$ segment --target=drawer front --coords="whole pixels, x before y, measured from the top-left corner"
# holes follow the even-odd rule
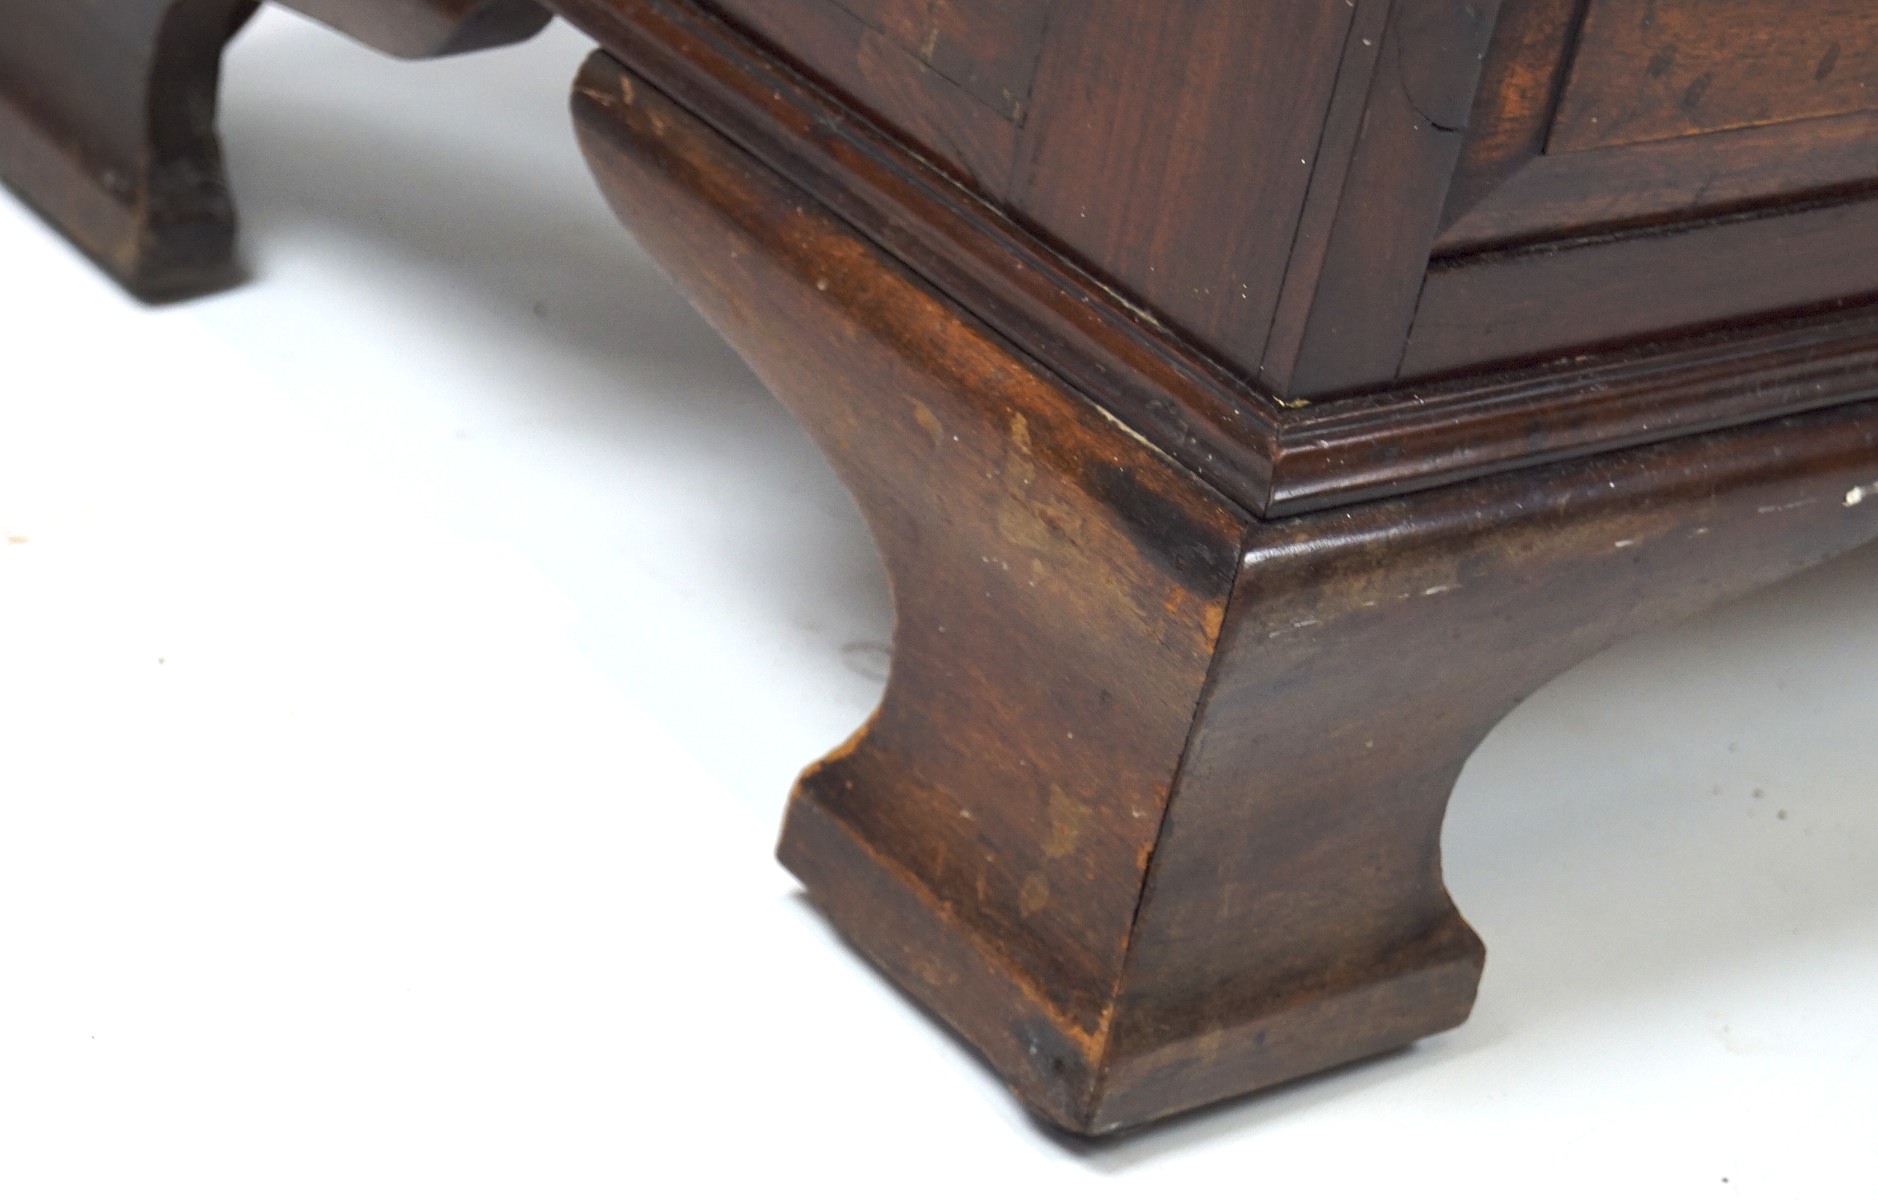
[[[1570,153],[1878,110],[1878,8],[1869,0],[1591,0],[1547,148],[1549,153]]]
[[[1678,222],[1878,185],[1878,3],[1868,0],[1536,0],[1510,0],[1505,8],[1435,253],[1445,255]]]
[[[1878,295],[1878,4],[1871,0],[1507,0],[1498,28],[1403,363],[1406,376],[1445,372],[1484,362],[1526,359],[1721,325]]]

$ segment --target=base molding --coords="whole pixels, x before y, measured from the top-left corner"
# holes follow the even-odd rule
[[[1172,327],[916,153],[697,0],[563,0],[561,8],[619,61],[826,207],[1068,384],[1094,396],[1200,478],[1255,516],[1290,516],[1878,396],[1878,306],[1868,298],[1816,312],[1623,347],[1413,380],[1352,392],[1288,395],[1270,392],[1193,346]]]
[[[1326,977],[1286,982],[1268,1004],[1229,1027],[1170,1034],[1147,1052],[1113,1063],[1113,1030],[1083,1031],[1051,1008],[992,944],[950,917],[950,903],[889,862],[821,806],[813,771],[793,796],[778,858],[803,884],[819,911],[888,978],[977,1049],[1025,1104],[1047,1121],[1081,1135],[1104,1135],[1376,1056],[1459,1026],[1471,1013],[1486,951],[1469,926],[1456,918],[1386,959],[1367,964],[1360,980]],[[1203,1076],[1190,1070],[1196,1059],[1211,1064]]]
[[[1088,1108],[1101,1058],[1101,1034],[1081,1029],[1073,1017],[1057,1010],[1001,952],[997,945],[954,917],[950,904],[905,870],[880,855],[865,839],[832,815],[818,798],[817,773],[812,770],[796,789],[778,851],[781,863],[805,885],[817,909],[882,973],[976,1048],[1030,1108],[1067,1130],[1093,1131],[1097,1117]]]

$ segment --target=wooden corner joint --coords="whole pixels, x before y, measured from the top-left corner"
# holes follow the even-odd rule
[[[1440,829],[1449,794],[1469,754],[1516,703],[1559,672],[1634,632],[1774,581],[1878,535],[1878,507],[1844,502],[1877,473],[1878,407],[1865,404],[1275,521],[1255,520],[941,295],[791,184],[605,55],[594,56],[575,90],[576,120],[603,191],[641,240],[815,435],[868,516],[894,582],[898,618],[893,675],[879,712],[861,736],[803,775],[791,804],[780,853],[833,922],[885,972],[975,1045],[1035,1112],[1078,1133],[1108,1133],[1387,1050],[1456,1025],[1471,1009],[1484,954],[1441,882]]]

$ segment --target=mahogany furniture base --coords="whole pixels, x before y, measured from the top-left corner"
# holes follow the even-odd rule
[[[1878,474],[1878,405],[1857,405],[1274,522],[1251,518],[1040,370],[802,193],[605,57],[582,75],[575,106],[585,145],[606,193],[642,241],[817,437],[868,515],[893,578],[898,617],[893,674],[879,714],[855,741],[804,775],[792,802],[780,853],[832,920],[889,975],[978,1047],[1032,1108],[1068,1130],[1107,1133],[1394,1048],[1461,1023],[1473,1002],[1484,953],[1441,883],[1440,829],[1449,794],[1471,752],[1519,701],[1558,674],[1628,635],[1777,581],[1878,535],[1878,508],[1859,502]]]
[[[630,0],[572,0],[559,6],[603,41],[574,89],[578,132],[602,189],[625,222],[815,436],[865,512],[893,580],[898,623],[891,683],[870,725],[799,781],[780,853],[830,919],[889,976],[979,1049],[1029,1107],[1066,1130],[1107,1134],[1394,1048],[1459,1024],[1472,1007],[1485,953],[1443,887],[1439,835],[1450,792],[1468,757],[1507,712],[1549,679],[1625,637],[1782,579],[1878,536],[1878,405],[1855,393],[1813,398],[1810,411],[1454,479],[1441,473],[1289,514],[1258,506],[1124,402],[1093,381],[1103,376],[1073,344],[1047,363],[1033,347],[1048,341],[970,280],[983,262],[948,273],[926,245],[828,203],[828,179],[862,170],[814,122],[779,116],[771,141],[705,118],[672,63],[697,50]],[[249,0],[0,0],[0,174],[134,291],[156,297],[196,291],[230,277],[231,216],[209,119],[219,47],[253,7]],[[314,4],[306,9],[401,53],[464,48],[532,33],[540,10],[426,0]],[[1688,394],[1692,350],[1670,346],[1626,361],[1627,378],[1671,378]],[[1742,359],[1744,371],[1799,371],[1790,350]],[[1839,339],[1833,362],[1852,363],[1864,344]]]

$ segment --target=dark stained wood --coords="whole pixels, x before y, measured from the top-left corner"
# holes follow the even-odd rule
[[[1563,153],[1553,126],[1565,94],[1586,8],[1582,0],[1507,0],[1470,124],[1470,134],[1433,251],[1440,258],[1567,237],[1619,232],[1873,187],[1878,180],[1878,111],[1866,109],[1794,122],[1750,124],[1703,134]],[[1765,4],[1762,15],[1736,28],[1769,37],[1782,22],[1770,19]]]
[[[482,50],[526,40],[543,29],[551,18],[549,11],[533,0],[285,0],[288,5],[379,51],[406,59],[426,59]]]
[[[1864,0],[1642,0],[1591,0],[1548,149],[1553,153],[1591,150],[1806,119],[1878,110],[1878,9]]]
[[[0,0],[0,177],[134,294],[157,301],[219,288],[233,280],[233,210],[225,183],[213,118],[222,47],[254,11],[254,0],[117,0],[110,4],[75,3],[71,0]]]
[[[847,11],[890,42],[1009,122],[1022,121],[1037,68],[1049,7],[1048,2],[1012,3],[1008,0],[823,0]],[[753,13],[773,9],[777,0],[727,0],[725,8]]]
[[[969,6],[930,6],[923,0],[724,0],[712,5],[762,37],[842,93],[885,126],[897,130],[952,173],[997,189],[1010,173],[1016,152],[1017,128],[1043,28],[1044,5],[1033,2],[1007,5],[995,18],[972,26],[988,6],[980,0]]]
[[[1187,346],[1057,254],[1023,227],[780,65],[747,37],[693,5],[669,0],[560,0],[559,10],[647,79],[874,239],[903,262],[1076,385],[1099,396],[1119,417],[1243,506],[1264,504],[1281,406]]]
[[[1804,335],[1815,363],[1795,361],[1779,328],[1708,336],[1685,352],[1659,344],[1664,335],[1870,293],[1855,246],[1865,234],[1865,207],[1813,199],[1765,217],[1783,222],[1771,231],[1711,221],[1654,228],[1623,205],[1678,209],[1704,145],[1869,120],[1860,114],[1561,157],[1542,154],[1582,9],[1576,0],[1505,0],[1447,211],[1448,237],[1485,212],[1513,212],[1523,187],[1545,188],[1544,164],[1645,154],[1678,158],[1655,172],[1660,192],[1616,189],[1623,173],[1583,175],[1574,186],[1608,206],[1595,219],[1616,225],[1616,237],[1540,242],[1520,254],[1444,253],[1426,280],[1389,257],[1415,241],[1398,233],[1418,209],[1395,204],[1401,189],[1363,176],[1373,97],[1410,97],[1443,128],[1467,106],[1464,87],[1437,82],[1463,24],[1439,24],[1425,7],[1399,53],[1386,2],[1361,0],[1351,8],[1338,75],[1289,255],[1264,369],[1271,376],[1309,364],[1303,350],[1315,344],[1332,372],[1393,344],[1377,304],[1398,314],[1414,295],[1413,342],[1392,348],[1409,380],[1311,400],[1256,386],[1110,290],[1105,281],[774,60],[748,38],[690,5],[659,0],[562,0],[562,8],[649,77],[810,192],[1074,386],[1094,396],[1243,508],[1270,515],[1385,494],[1869,395],[1868,346],[1861,316]],[[816,0],[906,46],[914,41],[961,81],[1035,79],[1045,64],[1040,8]],[[232,274],[224,197],[196,207],[221,218],[171,223],[201,278],[139,287],[171,293],[216,285]],[[1706,163],[1716,194],[1736,198],[1786,161],[1763,146]],[[98,226],[96,195],[70,185],[38,188],[42,207],[69,223]],[[83,43],[82,30],[24,21],[39,32],[34,64],[58,62],[52,42]],[[12,176],[40,176],[68,156],[18,149],[6,156]],[[216,182],[210,136],[189,167],[153,177]],[[1479,363],[1535,362],[1570,352],[1570,367],[1462,374]],[[81,238],[90,247],[140,245],[118,207],[117,234]],[[738,0],[748,14],[793,15],[798,0]],[[188,91],[171,71],[151,96],[177,110]],[[1841,157],[1845,174],[1878,151],[1848,134]],[[457,0],[377,7],[380,16],[426,10],[433,21]],[[25,146],[38,121],[13,120],[13,146]],[[1739,385],[1692,362],[1739,368]],[[94,106],[113,93],[102,87],[82,92]],[[1375,242],[1381,258],[1348,251]],[[1783,259],[1820,267],[1779,271]],[[976,75],[957,56],[984,64]]]
[[[1862,405],[1513,474],[1402,499],[1252,526],[1208,693],[1152,865],[1112,1029],[1096,1128],[1127,1125],[1391,1047],[1467,1012],[1480,966],[1478,946],[1440,881],[1440,827],[1448,796],[1468,757],[1506,713],[1552,677],[1635,632],[1756,589],[1878,536],[1878,518],[1861,499],[1878,469],[1878,406]]]
[[[1285,401],[1375,387],[1395,379],[1500,0],[1443,0],[1407,5],[1378,0],[1232,5],[1193,0],[1147,5],[1121,0],[1049,5],[1040,0],[999,5],[1000,21],[981,20],[977,57],[987,71],[1018,82],[989,101],[954,82],[967,74],[938,64],[943,9],[902,0],[713,0],[781,55],[827,83],[837,95],[970,185],[984,203],[1009,213],[1116,295],[1108,302],[1152,320]],[[573,0],[563,6],[585,24],[651,7],[624,0]]]
[[[1440,262],[1429,273],[1403,365],[1403,374],[1409,378],[1452,371],[1486,362],[1537,358],[1567,351],[1667,335],[1784,310],[1795,310],[1878,293],[1878,199],[1854,203],[1821,203],[1625,237],[1568,242]]]
[[[574,0],[566,12],[660,87],[878,241],[880,245],[1072,384],[1100,401],[1202,478],[1251,512],[1281,514],[1441,484],[1498,470],[1756,420],[1874,394],[1869,316],[1857,315],[1797,332],[1779,326],[1682,347],[1640,346],[1575,359],[1567,365],[1384,389],[1292,408],[1215,370],[1126,306],[1111,304],[1100,283],[1068,267],[1024,231],[776,65],[735,31],[680,3]],[[1380,30],[1363,24],[1379,8],[1360,10],[1351,35],[1358,42]],[[1344,112],[1353,129],[1364,108],[1357,102]]]
[[[1130,0],[975,0],[971,6],[892,0],[717,0],[713,6],[736,17],[864,110],[977,187],[987,201],[1016,215],[1136,304],[1248,376],[1257,375],[1307,187],[1319,162],[1321,130],[1335,88],[1363,89],[1362,78],[1342,77],[1356,6],[1340,0],[1290,4],[1227,4],[1198,0],[1143,4]],[[1361,0],[1375,22],[1385,0]]]
[[[1273,493],[1261,516],[1291,515],[1481,477],[1512,463],[1537,464],[1778,417],[1878,395],[1878,308],[1864,306],[1741,330],[1728,329],[1667,344],[1650,343],[1543,363],[1514,371],[1475,373],[1436,383],[1403,386],[1391,393],[1317,405],[1294,414],[1283,428]]]
[[[827,854],[846,862],[826,902],[893,913],[895,937],[862,922],[846,926],[910,988],[945,1011],[1040,1103],[1071,1124],[1093,1075],[1143,876],[1206,675],[1236,561],[1244,514],[1011,352],[987,331],[785,182],[604,58],[595,57],[575,93],[582,139],[608,197],[659,260],[815,434],[868,516],[894,581],[897,613],[893,681],[866,734],[803,777],[792,809],[784,856],[805,873]]]
[[[1630,633],[1775,581],[1878,534],[1878,172],[1864,143],[1878,111],[1853,92],[1874,54],[1866,6],[1804,0],[1805,29],[1771,0],[1451,0],[1149,5],[1118,0],[554,0],[602,43],[574,96],[583,142],[609,200],[813,433],[865,511],[894,578],[898,621],[893,679],[875,720],[798,783],[780,852],[830,918],[894,979],[974,1043],[1038,1113],[1076,1132],[1110,1132],[1395,1047],[1466,1018],[1483,952],[1442,886],[1438,836],[1449,790],[1469,755],[1506,712],[1546,679]],[[150,297],[202,289],[228,277],[232,221],[212,128],[216,64],[250,0],[0,0],[0,173],[118,276]],[[519,0],[306,0],[303,8],[394,54],[445,54],[527,35],[546,15]]]
[[[893,14],[881,27],[891,29],[904,47],[915,50],[928,65],[1001,115],[1021,124],[1027,113],[1051,10],[1050,2],[1024,4],[1003,0],[847,0],[851,7],[871,6]]]
[[[1482,951],[1441,886],[1438,835],[1448,793],[1471,751],[1518,701],[1552,676],[1628,634],[1766,584],[1878,536],[1878,510],[1861,502],[1878,473],[1878,405],[1858,405],[1516,473],[1394,500],[1271,522],[1250,518],[1028,360],[813,198],[602,54],[577,85],[575,113],[602,189],[649,249],[814,432],[869,517],[894,580],[898,619],[894,673],[880,713],[856,739],[802,777],[780,851],[833,921],[890,976],[973,1042],[1040,1115],[1079,1132],[1110,1132],[1399,1045],[1464,1019],[1480,973]]]
[[[1719,217],[1798,200],[1844,198],[1871,191],[1878,178],[1878,113],[1863,113],[1790,125],[1759,126],[1697,137],[1646,143],[1614,151],[1572,155],[1539,155],[1519,162],[1471,209],[1457,215],[1436,242],[1435,255],[1449,257],[1560,238],[1620,233],[1662,223],[1686,224],[1703,217]]]
[[[134,294],[154,302],[201,294],[236,282],[234,218],[214,122],[222,48],[256,9],[254,0],[0,0],[0,178]],[[393,52],[414,56],[459,52],[530,36],[549,20],[547,12],[527,0],[299,0],[295,6]]]
[[[1543,154],[1587,0],[1503,0],[1467,127],[1466,141],[1449,192],[1434,253],[1453,249],[1454,229],[1475,209],[1506,187],[1509,180]]]
[[[1861,65],[1878,53],[1878,12],[1865,5],[1729,0],[1720,3],[1559,0],[1507,0],[1403,359],[1404,379],[1730,327],[1878,294],[1878,105],[1859,100]]]
[[[1387,0],[1359,0],[1346,43],[1339,83],[1325,120],[1318,168],[1313,172],[1273,317],[1273,325],[1258,366],[1258,378],[1276,397],[1301,395],[1290,388],[1306,349],[1307,335],[1320,347],[1336,333],[1312,321],[1320,287],[1335,275],[1330,266],[1333,242],[1339,246],[1342,263],[1349,262],[1348,242],[1352,231],[1345,214],[1345,198],[1353,194],[1351,176],[1357,165],[1355,149],[1367,125],[1373,81],[1384,56],[1385,31],[1394,5]],[[1384,303],[1403,303],[1399,293],[1384,297]],[[1371,355],[1376,361],[1395,354]]]
[[[1392,5],[1338,201],[1338,211],[1315,276],[1298,281],[1310,293],[1293,343],[1281,327],[1266,355],[1260,378],[1284,395],[1314,396],[1378,385],[1395,379],[1449,186],[1462,148],[1471,102],[1498,11],[1498,0],[1427,0],[1423,3]]]
[[[1335,90],[1356,8],[1348,4],[1221,4],[1207,0],[1086,0],[1056,6],[1008,204],[1079,260],[1184,335],[1246,374],[1257,377],[1312,172],[1318,168],[1322,127]]]

